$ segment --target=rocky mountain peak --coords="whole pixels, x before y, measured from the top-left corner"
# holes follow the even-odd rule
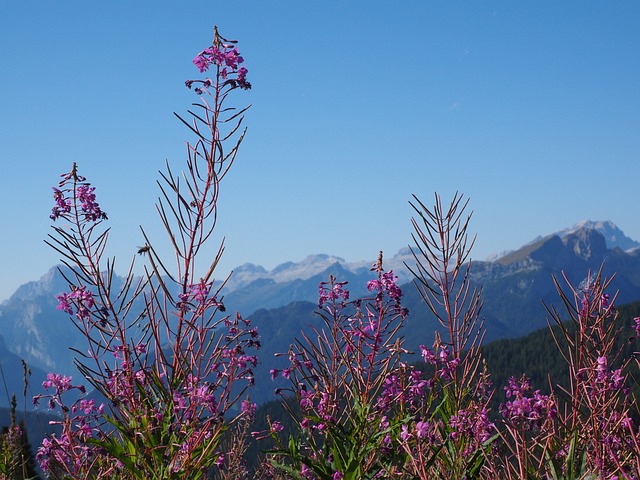
[[[590,230],[599,232],[604,237],[606,246],[609,249],[619,248],[625,251],[640,247],[640,243],[630,238],[611,221],[599,221],[583,220],[570,227],[560,231],[556,234],[563,238],[567,236],[582,230]]]
[[[608,249],[605,237],[600,231],[588,226],[584,226],[565,236],[561,241],[566,247],[571,249],[576,256],[583,259],[588,260],[595,257],[602,257]]]

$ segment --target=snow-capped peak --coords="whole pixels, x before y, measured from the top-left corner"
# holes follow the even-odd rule
[[[597,231],[603,235],[608,249],[619,248],[625,251],[640,247],[640,243],[628,237],[611,221],[600,221],[582,220],[571,227],[561,230],[555,234],[563,238],[582,229],[588,229]]]

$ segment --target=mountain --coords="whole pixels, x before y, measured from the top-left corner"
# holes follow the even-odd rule
[[[31,408],[31,399],[36,393],[40,393],[42,383],[46,378],[46,373],[39,368],[24,364],[21,358],[17,355],[9,351],[5,343],[4,339],[0,334],[0,378],[3,392],[0,396],[0,408],[9,408],[12,395],[15,393],[17,404],[21,410],[25,405],[25,397],[26,399],[26,407]]]
[[[311,279],[327,272],[339,265],[343,272],[356,275],[360,275],[368,271],[376,259],[368,261],[346,262],[343,258],[324,254],[317,254],[308,256],[300,262],[285,262],[268,271],[262,266],[249,263],[244,264],[234,269],[231,276],[225,285],[224,291],[228,294],[242,289],[246,287],[255,288],[254,282],[260,281],[256,285],[274,284],[284,285]],[[404,265],[404,261],[412,258],[409,248],[404,248],[391,258],[384,258],[385,269],[394,269],[402,282],[410,281],[410,274]]]
[[[362,268],[356,271],[346,268],[341,264],[336,262],[316,274],[306,278],[296,278],[289,281],[277,282],[271,278],[263,278],[255,280],[247,285],[225,295],[224,300],[226,305],[241,308],[245,312],[253,312],[260,309],[278,308],[297,301],[304,301],[317,303],[318,297],[318,286],[321,281],[328,281],[330,274],[342,281],[348,281],[353,290],[351,293],[355,296],[362,296],[366,294],[366,282],[371,279],[371,273],[368,268]]]
[[[558,296],[552,281],[552,274],[562,281],[563,272],[574,285],[579,285],[590,272],[596,272],[604,262],[604,275],[609,276],[617,273],[611,287],[611,294],[619,290],[618,304],[640,300],[640,249],[610,222],[583,222],[568,229],[538,239],[493,261],[472,261],[470,281],[483,289],[484,306],[482,312],[487,330],[486,341],[521,336],[546,325],[547,314],[541,300],[557,305]],[[263,337],[261,358],[265,366],[266,377],[276,352],[286,352],[289,344],[300,331],[313,323],[318,293],[318,284],[333,275],[340,281],[348,281],[352,299],[366,294],[366,283],[373,275],[369,268],[374,261],[349,263],[338,257],[327,255],[312,255],[301,261],[284,263],[270,271],[258,266],[247,264],[237,268],[224,290],[224,302],[230,312],[237,311],[254,321]],[[68,286],[55,267],[39,280],[21,286],[14,295],[0,306],[0,330],[10,353],[25,359],[31,368],[68,374],[75,373],[69,348],[86,351],[86,340],[64,314],[56,309],[55,295],[68,290]],[[410,278],[404,263],[415,264],[410,251],[407,247],[385,261],[385,269],[393,268],[403,282],[404,304],[411,310],[404,333],[408,348],[416,351],[421,344],[432,344],[435,330],[442,328],[428,311],[415,287],[407,283]],[[11,369],[14,375],[20,375],[22,370]],[[113,279],[117,285],[123,279]]]
[[[595,274],[602,266],[605,277],[615,276],[610,287],[611,296],[619,291],[615,302],[619,304],[640,300],[640,250],[632,249],[627,252],[617,247],[609,248],[606,239],[600,231],[589,224],[541,238],[516,250],[494,262],[473,262],[471,266],[471,281],[474,286],[482,287],[484,302],[482,313],[486,330],[485,343],[500,339],[521,337],[533,331],[546,328],[548,314],[542,302],[561,309],[560,300],[552,279],[554,275],[567,291],[563,275],[576,287],[590,274]],[[303,332],[309,333],[310,325],[321,325],[321,320],[312,314],[316,308],[315,303],[299,302],[281,307],[255,311],[251,318],[263,336],[263,348],[260,353],[261,365],[256,371],[256,391],[252,393],[256,400],[268,399],[269,392],[264,391],[265,384],[270,390],[282,385],[267,380],[269,368],[282,368],[283,357],[273,357],[274,352],[286,352],[289,344]],[[403,288],[403,303],[410,311],[403,333],[406,349],[416,352],[421,344],[432,345],[436,329],[444,336],[446,332],[424,305],[419,293],[413,285],[404,283]],[[360,295],[365,279],[349,277],[346,270],[340,271],[340,265],[334,265],[333,273],[339,280],[348,279],[352,297]],[[280,292],[284,285],[266,281],[253,293],[268,302],[273,301],[268,292]],[[316,281],[323,278],[321,274],[309,287],[308,295],[315,293]]]
[[[611,295],[618,292],[617,303],[627,303],[640,299],[640,248],[624,251],[619,248],[609,248],[605,237],[596,229],[586,225],[563,233],[551,235],[529,244],[492,262],[472,262],[472,280],[483,287],[485,302],[484,313],[489,321],[500,320],[507,323],[502,336],[507,337],[519,336],[546,325],[546,311],[541,304],[541,299],[552,305],[557,302],[558,296],[551,279],[554,274],[564,286],[563,274],[576,287],[586,280],[588,275],[596,273],[602,265],[604,277],[615,277],[610,285]]]
[[[582,220],[571,227],[565,228],[546,237],[558,236],[562,239],[571,234],[584,229],[597,231],[604,237],[607,248],[612,249],[619,248],[625,251],[629,251],[640,248],[640,242],[634,240],[626,236],[615,224],[610,221],[600,221]],[[507,256],[514,252],[512,249],[496,254],[491,255],[485,260],[490,261],[498,261],[503,257]],[[525,247],[537,243],[544,238],[540,236],[535,239],[524,246]]]
[[[83,347],[81,335],[56,307],[58,303],[54,295],[68,290],[68,284],[56,269],[52,267],[40,280],[30,282],[19,287],[13,295],[0,306],[0,331],[13,353],[26,360],[29,366],[43,369],[48,371],[63,364],[70,365],[68,347]]]
[[[286,262],[269,271],[258,265],[245,264],[235,269],[224,290],[225,302],[229,305],[238,306],[245,314],[261,308],[275,308],[284,306],[293,301],[304,301],[315,302],[317,298],[317,286],[319,281],[327,280],[330,274],[349,282],[355,296],[364,294],[364,282],[369,278],[372,261],[348,262],[339,257],[321,254],[311,255],[299,262]],[[539,247],[557,236],[562,243],[582,232],[596,232],[601,234],[604,239],[604,245],[598,244],[599,238],[583,239],[585,249],[591,240],[598,251],[593,253],[595,259],[605,255],[605,250],[613,250],[620,249],[633,256],[640,247],[640,243],[627,237],[616,225],[609,221],[581,221],[570,227],[544,237],[539,237],[515,251],[504,252],[493,257],[491,261],[474,263],[479,266],[471,271],[481,284],[486,278],[487,272],[491,272],[498,277],[520,269],[533,268],[518,264],[516,260],[526,258],[530,252],[536,252],[531,260],[549,264],[551,271],[571,270],[570,266],[565,266],[560,258],[550,259],[537,258],[544,254],[545,249],[538,251]],[[385,269],[391,269],[399,278],[399,284],[411,282],[412,277],[406,265],[413,266],[415,261],[409,248],[405,247],[393,256],[384,258]],[[567,255],[567,252],[554,251],[553,245],[547,245],[548,253],[551,257],[557,254]],[[574,263],[575,268],[585,267]]]
[[[29,282],[19,287],[13,295],[0,305],[0,331],[9,350],[20,358],[25,360],[29,367],[69,375],[78,375],[73,360],[72,349],[82,352],[87,352],[87,343],[84,335],[70,320],[67,314],[57,309],[58,301],[55,297],[60,293],[69,291],[69,285],[60,272],[60,267],[53,267],[37,281]],[[123,284],[123,279],[114,275],[112,282],[113,291],[118,292]],[[141,299],[130,308],[132,313],[142,311]],[[69,269],[61,268],[65,275],[70,276]]]
[[[609,221],[596,221],[584,220],[567,229],[562,230],[556,234],[562,238],[579,230],[585,229],[590,230],[594,230],[600,233],[604,237],[607,248],[612,249],[619,248],[625,251],[636,249],[640,247],[640,243],[626,236],[623,231],[619,229],[616,225]]]

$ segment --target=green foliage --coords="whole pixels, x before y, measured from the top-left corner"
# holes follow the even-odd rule
[[[12,397],[10,413],[10,423],[8,427],[3,427],[0,433],[0,480],[15,480],[38,479],[39,477],[36,472],[34,459],[32,453],[25,426],[23,422],[16,423],[16,397],[14,393]]]
[[[570,373],[554,341],[554,335],[559,336],[560,326],[552,326],[538,330],[528,335],[519,338],[498,340],[482,346],[482,355],[486,362],[492,382],[497,389],[491,403],[493,413],[497,411],[497,406],[505,401],[504,387],[510,377],[519,377],[525,372],[533,384],[546,393],[551,393],[551,387],[568,386],[570,381]],[[640,341],[632,327],[634,318],[640,316],[640,302],[635,302],[630,304],[619,306],[617,323],[620,327],[619,333],[616,337],[613,350],[620,353],[618,361],[612,365],[616,368],[619,367],[623,358],[633,358],[640,349]],[[630,387],[634,396],[640,399],[640,385],[636,378],[638,373],[631,366],[628,371],[632,380]],[[574,331],[575,326],[565,323],[569,331]]]

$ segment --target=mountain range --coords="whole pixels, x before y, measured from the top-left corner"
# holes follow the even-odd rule
[[[484,306],[482,312],[487,332],[486,341],[523,336],[546,325],[546,312],[541,300],[553,304],[558,298],[551,275],[561,278],[563,273],[576,286],[590,273],[597,271],[602,264],[605,276],[616,275],[612,283],[612,294],[619,290],[617,302],[621,304],[640,299],[640,243],[629,238],[611,222],[593,222],[585,221],[551,235],[537,238],[516,250],[504,253],[485,261],[473,261],[471,267],[471,282],[483,289]],[[348,281],[352,299],[366,294],[366,281],[372,279],[371,262],[350,263],[341,258],[328,255],[312,255],[300,262],[287,262],[269,271],[257,265],[246,264],[236,268],[224,289],[224,303],[231,310],[240,312],[257,326],[262,337],[261,363],[256,372],[256,391],[251,394],[253,399],[260,402],[269,399],[274,385],[269,379],[269,368],[282,368],[274,354],[288,351],[289,344],[304,330],[308,332],[317,319],[313,312],[317,308],[318,284],[332,275],[341,281]],[[6,384],[21,391],[22,370],[17,368],[23,358],[32,370],[32,388],[36,388],[46,370],[69,374],[74,372],[72,348],[82,351],[86,349],[84,337],[56,307],[55,294],[68,290],[68,286],[55,267],[39,280],[25,284],[0,306],[0,360],[5,376],[13,378]],[[410,283],[411,277],[405,263],[411,266],[415,261],[408,247],[385,260],[385,269],[392,269],[399,277],[404,292],[403,303],[411,311],[404,330],[407,348],[416,351],[420,344],[430,345],[439,325],[424,305],[415,287]],[[0,406],[6,406],[6,396],[0,396]]]
[[[338,264],[346,271],[355,274],[367,272],[375,260],[354,262],[347,262],[343,258],[324,254],[310,255],[300,262],[287,262],[279,265],[269,271],[258,265],[247,263],[236,268],[227,284],[229,291],[235,291],[245,287],[257,280],[271,280],[277,284],[285,284],[300,280],[306,280],[325,272],[328,268]],[[640,247],[640,243],[626,236],[616,225],[609,221],[596,221],[584,220],[572,226],[545,237],[539,236],[519,249],[535,244],[547,238],[557,236],[562,239],[582,229],[594,230],[603,236],[608,249],[618,248],[625,251],[631,251]],[[404,283],[411,280],[412,276],[406,267],[405,263],[411,264],[414,260],[409,247],[401,248],[392,258],[384,258],[385,269],[394,271],[399,278],[399,283]],[[512,250],[489,256],[485,261],[494,262],[515,252]]]

